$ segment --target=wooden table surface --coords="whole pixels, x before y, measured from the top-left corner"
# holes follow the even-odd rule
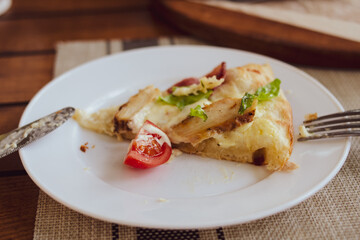
[[[0,17],[0,116],[0,133],[6,132],[17,127],[22,113],[28,102],[40,88],[52,79],[55,53],[55,44],[59,41],[122,38],[148,38],[162,36],[177,35],[181,34],[153,14],[150,7],[151,0],[104,0],[100,1],[78,0],[55,0],[51,1],[39,0],[14,0],[11,9]],[[24,170],[18,153],[14,153],[0,160],[0,239],[32,239],[34,227],[39,187],[35,185]]]

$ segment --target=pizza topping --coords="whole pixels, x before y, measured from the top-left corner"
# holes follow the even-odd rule
[[[177,87],[173,87],[172,95],[179,96],[181,96],[193,94],[197,94],[200,92],[205,93],[209,90],[211,90],[219,86],[224,82],[223,78],[219,80],[214,76],[212,77],[204,77],[199,80],[199,84],[193,84],[189,86]]]
[[[202,99],[208,99],[212,93],[212,90],[218,87],[225,81],[226,69],[226,64],[227,63],[223,62],[215,68],[209,73],[200,79],[191,77],[192,78],[187,78],[175,84],[166,91],[167,95],[158,97],[158,102],[160,102],[178,107],[181,110],[186,106],[197,102]]]
[[[175,84],[166,91],[170,94],[173,94],[177,96],[183,95],[187,95],[192,93],[196,93],[197,91],[201,91],[206,92],[208,88],[209,89],[213,89],[216,87],[221,85],[224,81],[226,73],[226,63],[222,62],[209,73],[207,74],[199,80],[199,79],[194,77],[186,78]],[[207,81],[211,81],[210,85],[214,85],[212,86],[203,86],[205,85]],[[178,93],[173,93],[176,92]]]
[[[241,101],[241,103],[239,113],[242,114],[244,113],[247,108],[251,106],[253,102],[256,97],[255,95],[247,93],[246,92]]]
[[[190,114],[188,115],[198,117],[202,119],[203,119],[204,123],[206,121],[208,117],[205,112],[201,107],[202,106],[198,105],[193,109],[192,107],[190,110]]]
[[[257,90],[254,94],[246,93],[245,94],[242,99],[239,111],[239,114],[243,114],[247,108],[248,108],[253,105],[252,104],[256,98],[259,102],[266,101],[278,96],[280,91],[280,87],[281,81],[278,79],[276,79],[264,86],[257,89]]]
[[[158,101],[166,104],[173,105],[179,108],[179,109],[183,109],[186,105],[189,105],[194,103],[202,99],[208,99],[212,93],[211,89],[206,92],[199,92],[196,94],[192,94],[181,96],[176,96],[172,94],[167,95],[162,97],[161,95],[158,100]]]
[[[255,115],[255,112],[257,101],[254,101],[253,106],[247,109],[245,113],[241,115],[238,114],[238,110],[240,106],[241,99],[231,98],[225,98],[204,107],[202,108],[208,117],[205,122],[197,117],[189,116],[181,122],[172,127],[172,131],[168,133],[173,143],[177,144],[181,142],[190,143],[194,146],[218,133],[229,131],[248,123],[252,122]]]
[[[205,76],[207,77],[211,77],[214,76],[218,79],[221,80],[219,79],[225,78],[226,72],[226,62],[223,62],[216,67],[209,73]]]
[[[131,142],[129,150],[127,155],[125,158],[124,164],[135,168],[139,168],[143,169],[155,167],[160,165],[168,161],[171,155],[172,151],[170,140],[164,132],[151,122],[147,120],[141,128],[137,136]]]
[[[280,90],[280,86],[281,82],[279,79],[276,79],[274,80],[268,84],[262,87],[258,88],[255,94],[260,102],[263,101],[269,100],[273,98],[278,96]]]
[[[183,79],[183,80],[175,84],[171,87],[168,89],[167,90],[168,93],[172,93],[177,87],[182,87],[186,86],[195,85],[199,84],[200,82],[198,78],[191,77],[189,78]]]
[[[159,137],[155,139],[161,146],[165,143],[167,143],[170,147],[171,145],[171,143],[169,139],[165,133],[155,125],[152,122],[148,121],[147,120],[147,124],[144,124],[142,128],[143,131],[154,134],[158,135]],[[139,135],[139,139],[141,137],[149,136],[150,135]]]

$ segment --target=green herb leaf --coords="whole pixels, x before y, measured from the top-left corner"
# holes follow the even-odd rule
[[[254,100],[256,97],[255,95],[247,93],[246,92],[241,101],[239,112],[239,114],[243,114],[247,108],[248,108],[252,105]]]
[[[278,96],[279,94],[281,81],[278,79],[273,80],[273,81],[262,87],[258,88],[255,94],[245,93],[245,94],[242,99],[239,111],[239,114],[243,114],[247,108],[251,107],[252,104],[255,99],[258,99],[258,101],[266,101]]]
[[[281,81],[278,79],[276,79],[264,86],[259,88],[255,93],[256,96],[259,101],[265,101],[275,97],[279,95]]]
[[[203,119],[204,123],[206,121],[208,117],[205,112],[201,107],[202,106],[198,105],[193,109],[193,108],[190,109],[190,113],[189,115],[191,116],[198,117],[202,119]]]
[[[179,109],[183,109],[186,105],[189,105],[198,101],[204,98],[209,98],[212,93],[212,91],[210,90],[205,93],[201,92],[198,92],[198,94],[193,94],[181,96],[176,96],[172,94],[167,95],[163,97],[160,96],[158,100],[158,101],[162,102],[166,104],[173,105],[177,106]]]

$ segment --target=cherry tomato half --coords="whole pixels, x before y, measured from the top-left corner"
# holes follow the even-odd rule
[[[147,120],[141,128],[135,139],[132,140],[129,149],[128,153],[125,159],[124,164],[131,166],[131,167],[145,169],[155,167],[160,165],[168,161],[171,155],[172,151],[171,144],[169,139],[165,133],[153,123]]]

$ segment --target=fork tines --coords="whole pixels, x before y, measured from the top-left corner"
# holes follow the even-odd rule
[[[354,109],[356,110],[351,110],[322,116],[315,119],[303,121],[303,126],[307,132],[307,136],[301,136],[297,141],[303,141],[319,139],[328,138],[341,137],[356,136],[360,136],[360,109]]]

